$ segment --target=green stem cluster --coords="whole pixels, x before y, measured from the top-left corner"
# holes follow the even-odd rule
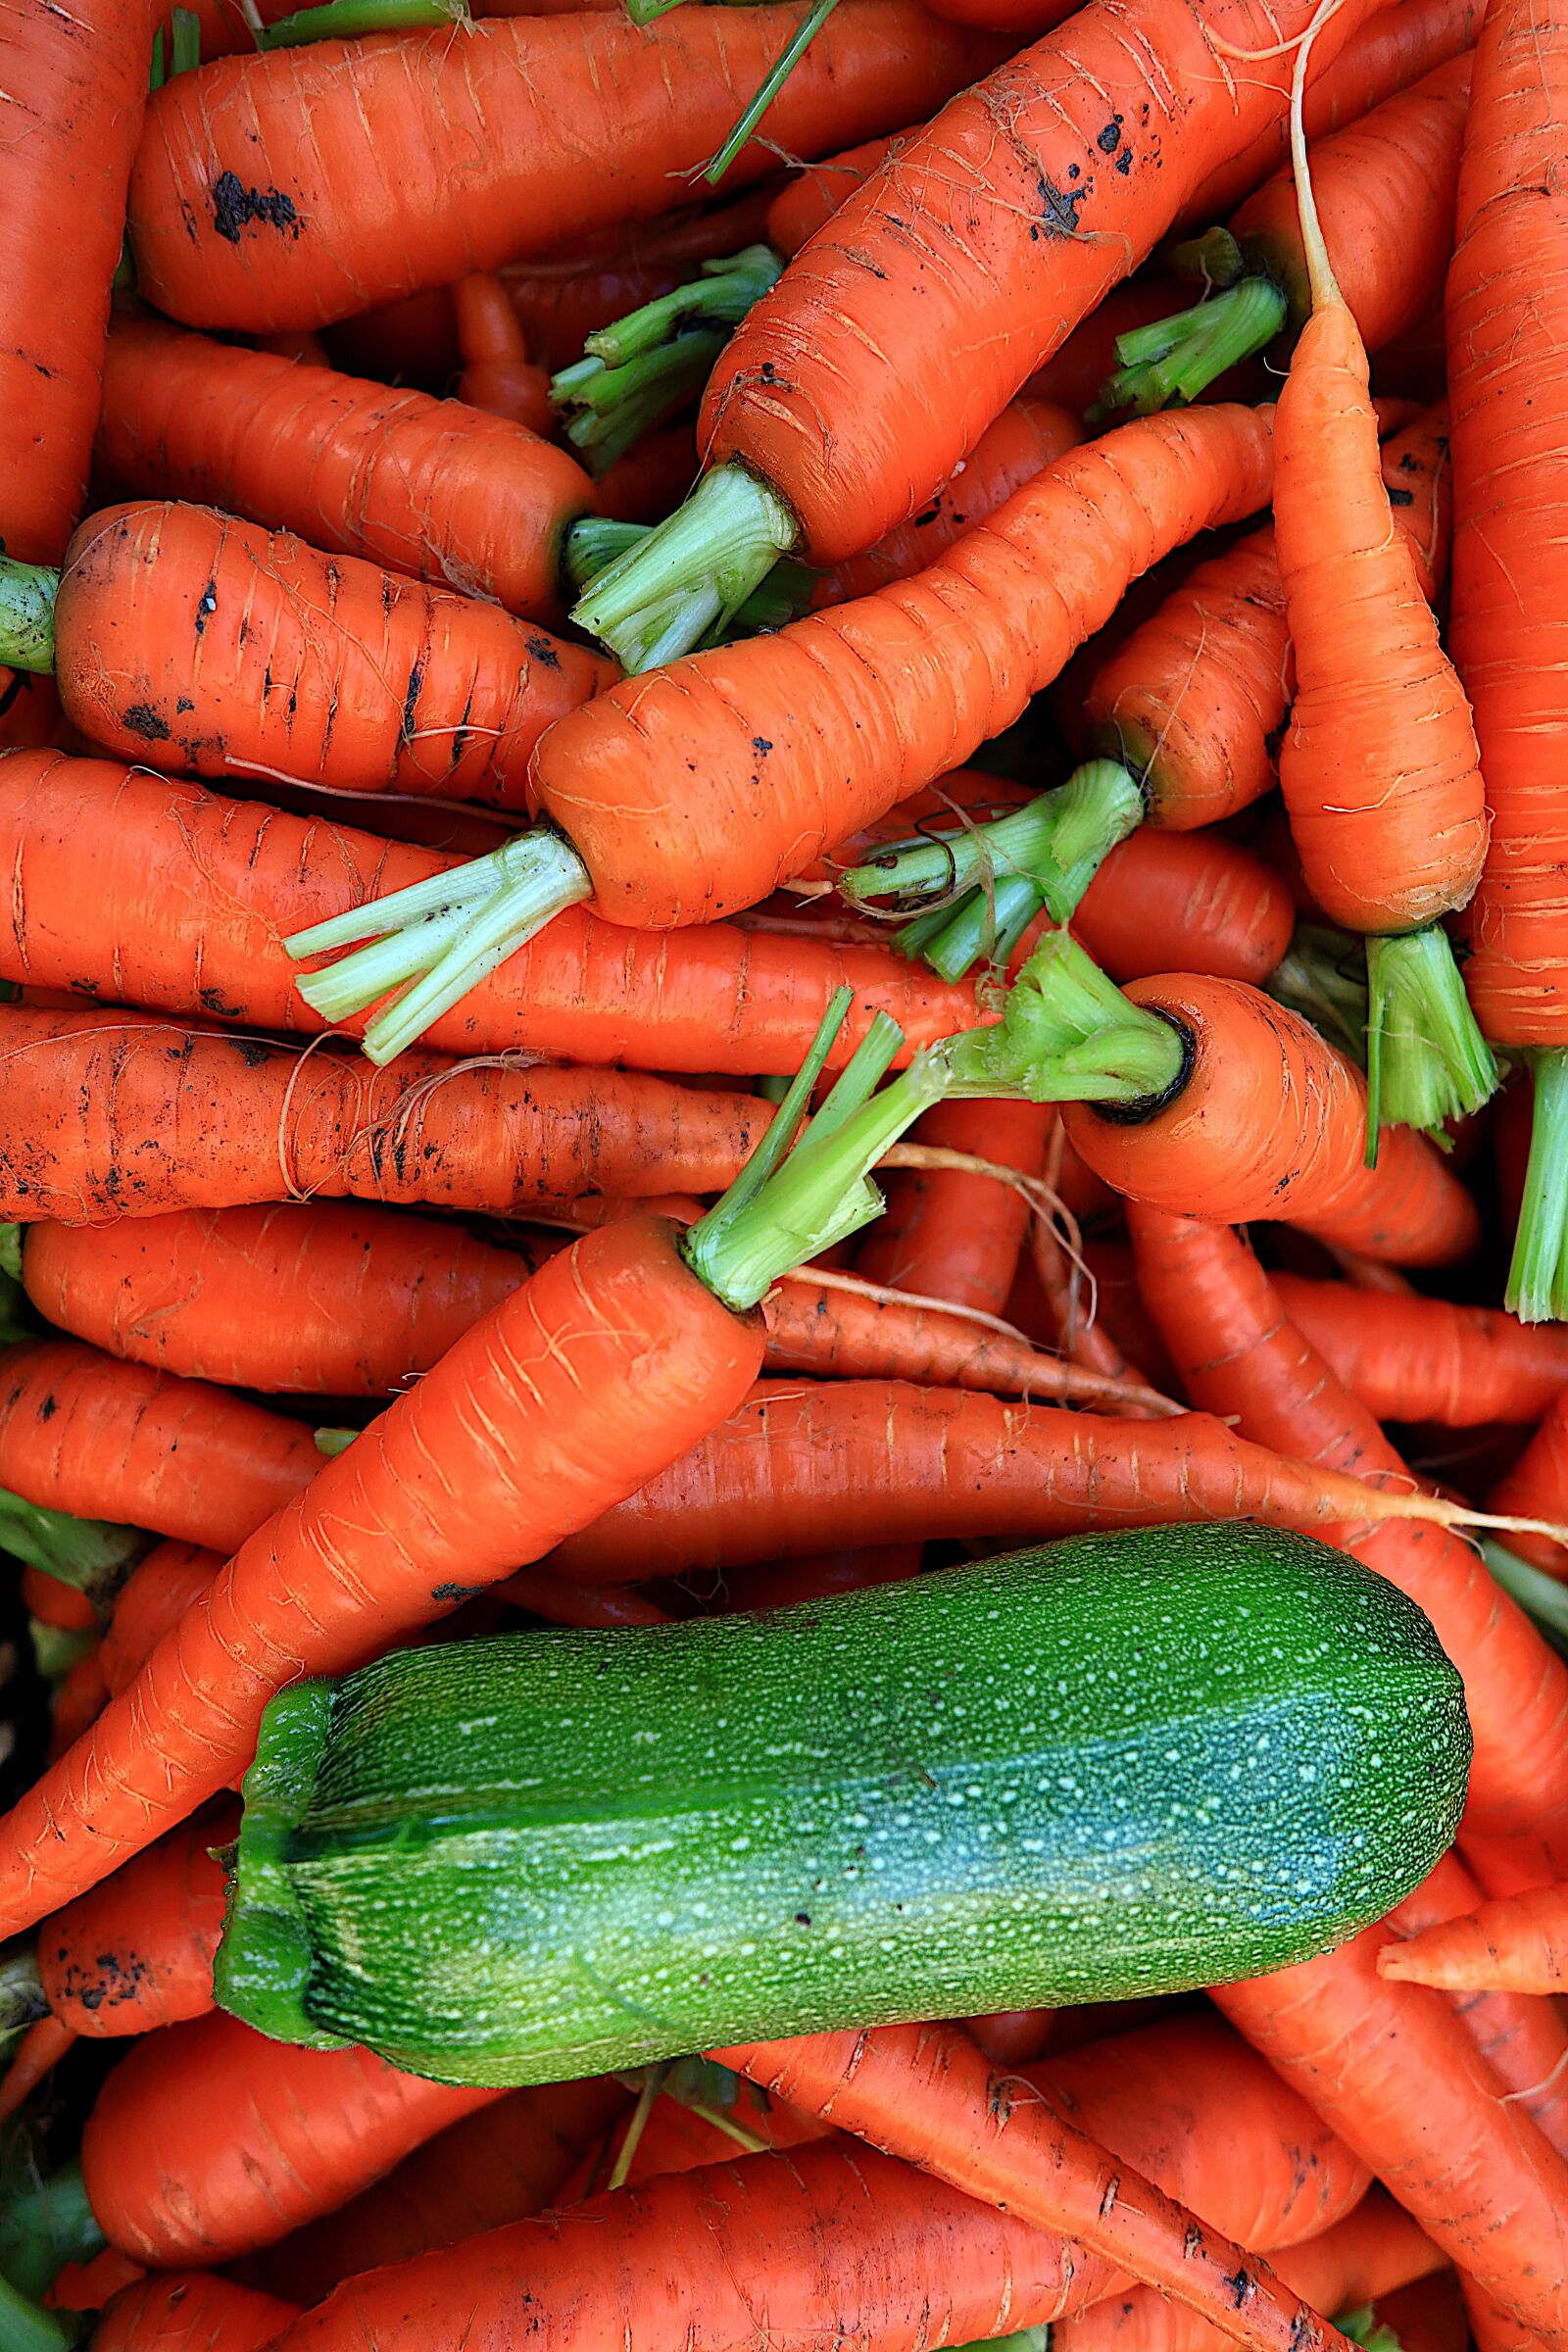
[[[1531,1056],[1535,1092],[1531,1141],[1525,1185],[1506,1295],[1506,1305],[1524,1321],[1568,1320],[1568,1048],[1540,1051]]]
[[[320,4],[301,9],[264,28],[258,37],[261,47],[270,49],[302,45],[328,38],[358,38],[380,32],[415,30],[456,25],[466,28],[472,24],[466,0],[320,0]]]
[[[1366,1031],[1367,1109],[1366,1164],[1375,1165],[1380,1125],[1409,1126],[1442,1142],[1445,1122],[1480,1109],[1497,1087],[1496,1064],[1472,1013],[1447,933],[1437,924],[1395,937],[1371,936],[1366,941],[1368,999]]]
[[[83,2343],[91,2323],[88,2316],[46,2311],[0,2276],[0,2340],[9,2352],[71,2352],[71,2348]]]
[[[1365,943],[1361,935],[1343,932],[1329,926],[1298,923],[1287,953],[1263,984],[1270,997],[1310,1022],[1328,1040],[1364,1070],[1366,1063],[1367,992]]]
[[[1288,298],[1270,278],[1249,275],[1188,310],[1119,336],[1115,345],[1119,368],[1108,377],[1087,418],[1097,424],[1123,411],[1147,416],[1169,406],[1191,404],[1231,368],[1264,350],[1285,323]]]
[[[779,562],[733,614],[702,638],[693,650],[701,651],[736,637],[754,635],[780,628],[808,611],[819,575],[813,568],[786,559]],[[616,560],[645,541],[655,526],[588,515],[570,526],[565,541],[564,569],[572,588],[582,592]]]
[[[75,2162],[11,2195],[0,2213],[0,2276],[24,2297],[42,2296],[67,2263],[90,2261],[107,2243],[88,2197],[79,2162]],[[11,2337],[0,2335],[7,2352],[11,2352]]]
[[[55,667],[54,606],[60,580],[59,570],[0,558],[0,663],[13,670],[43,674],[51,673]]]
[[[600,573],[571,612],[576,625],[608,646],[630,675],[667,662],[692,649],[714,630],[725,628],[781,558],[793,552],[800,533],[783,502],[744,466],[727,463],[708,473],[684,505]]]
[[[107,1601],[147,1547],[148,1540],[139,1530],[94,1520],[80,1519],[28,1501],[0,1489],[0,1550],[99,1601]]]

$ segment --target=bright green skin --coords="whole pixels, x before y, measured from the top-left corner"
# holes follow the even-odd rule
[[[1146,1994],[1249,1976],[1318,1953],[1390,1910],[1450,1844],[1463,1801],[1471,1745],[1460,1684],[1425,1617],[1390,1584],[1311,1539],[1231,1523],[1095,1536],[785,1611],[611,1633],[549,1631],[400,1652],[334,1685],[302,1684],[271,1702],[249,1778],[230,1920],[216,1973],[220,2002],[268,2034],[324,2046],[353,2039],[416,2074],[477,2084],[530,2083],[623,2069],[707,2046],[878,2023]]]

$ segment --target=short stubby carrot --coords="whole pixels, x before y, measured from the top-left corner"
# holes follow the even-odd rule
[[[74,535],[59,579],[12,565],[0,571],[0,644],[20,665],[54,670],[65,715],[91,741],[129,759],[221,778],[250,771],[348,792],[424,793],[524,808],[528,758],[544,731],[566,710],[610,683],[611,669],[594,656],[490,605],[406,579],[354,557],[322,554],[290,534],[241,522],[204,507],[153,501],[105,509]]]
[[[214,2007],[213,1961],[224,1921],[226,1874],[211,1849],[226,1844],[238,1828],[238,1806],[226,1804],[172,1833],[97,1886],[42,1923],[32,1963],[40,1995],[53,2015],[81,2038],[130,2036],[202,2015]]]
[[[282,933],[454,870],[459,860],[329,822],[236,801],[116,763],[31,752],[0,758],[0,868],[9,878],[0,929],[0,978],[262,1029],[318,1031],[330,1025],[302,1000]],[[547,938],[515,955],[430,1031],[430,1043],[459,1055],[524,1052],[670,1072],[790,1073],[801,1061],[836,990],[848,986],[856,999],[829,1063],[845,1059],[880,1010],[904,1030],[908,1052],[962,1029],[976,1017],[973,988],[948,986],[890,951],[769,937],[720,925],[647,941],[575,907],[557,917]]]
[[[180,331],[149,316],[122,314],[111,328],[97,446],[110,478],[129,493],[186,500],[222,509],[270,529],[291,530],[315,547],[354,556],[467,595],[491,598],[515,614],[549,619],[560,612],[563,540],[568,524],[592,506],[592,486],[567,453],[499,417],[488,417],[458,401],[440,401]]]
[[[140,288],[161,311],[189,324],[257,330],[322,323],[666,210],[682,178],[715,149],[800,22],[794,6],[681,9],[644,28],[610,11],[477,24],[458,42],[446,30],[223,60],[198,77],[178,75],[154,98],[131,184],[128,226]],[[763,141],[748,144],[728,182],[768,172],[779,150],[809,157],[923,118],[972,74],[976,36],[929,18],[906,0],[842,0],[769,108]]]

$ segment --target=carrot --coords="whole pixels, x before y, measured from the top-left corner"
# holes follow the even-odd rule
[[[539,748],[531,775],[541,808],[572,841],[563,869],[560,834],[541,834],[467,871],[476,902],[475,940],[497,925],[510,940],[588,891],[608,920],[654,929],[706,921],[757,902],[811,858],[956,764],[1011,719],[1113,609],[1125,583],[1199,529],[1251,512],[1267,489],[1267,415],[1217,407],[1140,422],[1057,460],[920,574],[760,639],[704,653],[602,696],[596,726],[570,713]],[[309,999],[341,1013],[375,1003],[420,952],[423,980],[366,1032],[374,1054],[394,1053],[462,990],[469,948],[460,939],[437,960],[397,931],[418,908],[393,900],[347,923],[291,933],[289,952],[301,956],[372,938],[376,946],[302,986]],[[705,596],[703,628],[725,607],[723,582]],[[688,778],[677,808],[668,795],[670,773]],[[931,691],[909,691],[914,675],[931,681]]]
[[[77,2038],[122,2038],[204,2014],[214,2006],[212,1964],[223,1924],[226,1874],[209,1850],[226,1844],[238,1828],[238,1807],[226,1805],[164,1838],[97,1887],[43,1922],[34,1950],[12,1956],[3,1984],[8,2012],[39,2002]]]
[[[64,1582],[42,1569],[30,1566],[24,1570],[20,1583],[20,1594],[29,1616],[37,1623],[66,1632],[95,1632],[101,1629],[100,1611],[87,1593]]]
[[[431,2135],[502,2095],[496,2092],[439,2084],[400,2073],[363,2049],[308,2050],[271,2042],[220,2011],[136,2041],[105,2081],[82,2132],[81,2170],[88,2204],[107,2241],[156,2270],[220,2262],[270,2243],[361,2191]]]
[[[441,32],[221,62],[199,77],[176,77],[153,100],[132,181],[129,229],[139,284],[155,307],[191,324],[248,329],[318,324],[665,210],[682,174],[702,164],[769,69],[800,12],[767,6],[724,11],[689,7],[645,29],[606,12],[479,24],[462,41]],[[767,146],[753,141],[738,162],[732,182],[766,172],[777,150],[810,156],[923,117],[969,74],[975,39],[894,0],[843,0],[767,113]]]
[[[1568,636],[1568,567],[1553,525],[1568,477],[1560,367],[1565,234],[1546,176],[1568,122],[1568,26],[1552,13],[1502,0],[1489,11],[1479,45],[1460,173],[1456,243],[1446,297],[1447,364],[1451,388],[1456,514],[1452,614],[1453,654],[1473,706],[1493,822],[1492,840],[1471,918],[1467,986],[1487,1036],[1507,1047],[1532,1049],[1535,1109],[1529,1171],[1506,1300],[1527,1322],[1562,1317],[1568,1304],[1560,1136],[1568,1086],[1568,1000],[1559,977],[1565,911],[1562,866],[1566,840],[1547,747],[1564,706],[1560,677]]]
[[[568,1582],[541,1569],[523,1569],[495,1587],[496,1597],[547,1623],[581,1628],[609,1629],[668,1622],[666,1613],[628,1587],[593,1588]]]
[[[1545,1507],[1541,1515],[1548,1515],[1554,1498],[1568,1495],[1568,1391],[1560,1390],[1542,1415],[1539,1427],[1518,1459],[1493,1490],[1499,1511],[1535,1516],[1537,1502]],[[1549,1538],[1520,1534],[1510,1538],[1510,1546],[1534,1566],[1558,1579],[1568,1582],[1568,1552]]]
[[[1444,1521],[1454,1508],[1424,1496],[1363,1488],[1338,1471],[1308,1472],[1295,1461],[1242,1442],[1204,1413],[1151,1423],[1096,1419],[966,1393],[849,1380],[814,1388],[800,1382],[762,1381],[729,1418],[667,1469],[551,1553],[551,1568],[582,1582],[636,1581],[820,1551],[834,1544],[996,1537],[1041,1540],[1094,1528],[1243,1515],[1297,1527],[1407,1515]],[[1477,1560],[1476,1583],[1489,1583]]]
[[[462,402],[520,425],[535,435],[549,434],[555,424],[548,371],[534,364],[504,284],[491,273],[477,272],[458,282],[454,297],[464,367],[455,391]]]
[[[8,466],[0,506],[0,538],[13,559],[57,564],[86,502],[92,437],[97,418],[111,285],[120,259],[126,191],[145,107],[158,0],[84,0],[72,8],[68,30],[49,9],[9,9],[0,35],[0,198],[8,224],[6,288],[0,315],[0,408],[6,419]],[[63,203],[69,205],[69,226],[63,234]]]
[[[1373,1294],[1348,1284],[1311,1281],[1281,1273],[1272,1277],[1282,1304],[1297,1328],[1375,1419],[1470,1427],[1496,1421],[1535,1422],[1552,1406],[1568,1385],[1568,1334],[1523,1324],[1499,1309],[1462,1306],[1418,1295]],[[1525,1510],[1523,1501],[1497,1507]]]
[[[889,1192],[889,1212],[859,1250],[856,1269],[863,1279],[1001,1316],[1011,1289],[1020,1251],[1034,1212],[1022,1194],[991,1177],[936,1168],[898,1177]],[[1044,1170],[1047,1140],[1055,1115],[1049,1107],[1022,1102],[946,1104],[927,1114],[914,1133],[919,1144],[967,1153],[1037,1178]]]
[[[0,2076],[0,2123],[14,2116],[47,2078],[63,2057],[74,2047],[77,2038],[73,2029],[51,2014],[28,2028]]]
[[[1419,1988],[1387,1984],[1378,1974],[1377,1955],[1385,1931],[1373,1928],[1325,1957],[1210,1993],[1220,2010],[1366,2162],[1440,2248],[1460,2263],[1546,2346],[1568,2341],[1568,2294],[1563,2257],[1568,2227],[1568,2167],[1520,2106],[1503,2102],[1500,2084],[1445,2001]]]
[[[115,1697],[134,1677],[157,1642],[207,1591],[223,1563],[222,1552],[188,1544],[168,1541],[153,1547],[132,1573],[115,1600],[112,1619],[101,1645],[101,1659],[110,1695]]]
[[[147,2276],[143,2266],[108,2247],[88,2262],[69,2263],[59,2272],[46,2293],[46,2305],[50,2310],[98,2312],[123,2288],[140,2282]]]
[[[1377,1962],[1382,1977],[1458,1991],[1556,1994],[1568,1984],[1568,1886],[1561,1882],[1481,1904],[1469,1914],[1428,1928],[1407,1942],[1385,1945]]]
[[[299,2303],[314,2306],[344,2278],[473,2237],[560,2204],[585,2148],[598,2140],[628,2103],[625,2090],[607,2078],[511,2092],[447,2127],[414,2149],[374,2185],[288,2235],[244,2270],[256,2282],[277,2282]]]
[[[704,2343],[831,2341],[850,2318],[863,2352],[914,2352],[919,2345],[1051,2320],[1107,2290],[1118,2273],[1083,2246],[1027,2227],[884,2156],[835,2140],[654,2180],[470,2243],[446,2262],[406,2265],[353,2282],[284,2340],[289,2352],[335,2352],[389,2325],[423,2331],[435,2342],[464,2323],[502,2343],[541,2305],[584,2341],[607,2341],[623,2328],[641,2352],[677,2352],[694,2321]],[[1294,2238],[1348,2210],[1367,2178],[1300,2103],[1212,2021],[1186,2019],[1098,2045],[1091,2064],[1075,2054],[1030,2077],[1083,2112],[1086,2125],[1175,2194],[1210,2207],[1220,2225],[1246,2235],[1262,2215],[1275,2234]],[[1250,2161],[1215,2170],[1203,2127],[1218,2114],[1226,2070],[1234,2095],[1229,2126]]]
[[[1313,142],[1309,154],[1312,190],[1326,242],[1340,260],[1340,285],[1366,350],[1374,351],[1414,325],[1441,297],[1452,237],[1453,205],[1472,63],[1462,53],[1326,140]],[[1198,307],[1126,335],[1117,346],[1121,365],[1102,386],[1098,409],[1105,415],[1129,408],[1140,414],[1200,396],[1223,370],[1267,349],[1286,327],[1298,335],[1312,308],[1307,252],[1292,172],[1287,168],[1247,199],[1226,226],[1179,248],[1172,259],[1185,274],[1202,279],[1207,297]]]
[[[0,976],[265,1029],[318,1030],[328,1025],[302,1001],[279,936],[291,923],[332,917],[372,898],[450,872],[458,861],[317,819],[302,819],[108,763],[22,753],[0,760],[0,856],[7,871],[25,873],[25,891],[8,893],[0,937]],[[789,1072],[801,1058],[837,987],[850,985],[858,1002],[831,1058],[842,1060],[877,1010],[887,1009],[916,1048],[959,1029],[975,1015],[973,991],[941,985],[887,952],[748,937],[726,926],[645,943],[578,908],[557,918],[546,944],[519,954],[432,1031],[432,1043],[459,1054],[534,1051],[593,1063],[622,1061],[662,1071]]]
[[[1195,1403],[1211,1412],[1237,1414],[1243,1429],[1258,1444],[1290,1443],[1299,1457],[1341,1472],[1351,1467],[1387,1491],[1400,1491],[1409,1473],[1369,1413],[1340,1387],[1324,1363],[1289,1324],[1267,1278],[1239,1239],[1222,1227],[1135,1205],[1128,1215],[1142,1290]],[[1494,1585],[1477,1555],[1437,1529],[1373,1529],[1346,1514],[1355,1531],[1345,1546],[1420,1602],[1463,1678],[1476,1747],[1464,1836],[1495,1840],[1530,1858],[1538,1877],[1551,1874],[1554,1857],[1568,1857],[1568,1765],[1559,1729],[1568,1709],[1568,1667],[1549,1650],[1530,1621]]]
[[[1374,2186],[1350,2214],[1298,2246],[1268,2250],[1271,2265],[1286,2285],[1314,2309],[1339,2313],[1391,2291],[1440,2267],[1444,2258],[1416,2224],[1381,2188]],[[1214,2352],[1224,2339],[1209,2322],[1149,2287],[1136,2286],[1102,2300],[1052,2331],[1055,2352]]]
[[[53,1686],[50,1732],[45,1750],[45,1763],[55,1765],[78,1740],[87,1734],[107,1703],[108,1690],[97,1643],[74,1660]]]
[[[103,2315],[91,2338],[92,2352],[260,2352],[297,2316],[299,2306],[210,2273],[163,2272],[119,2292]]]
[[[561,1206],[593,1190],[628,1195],[674,1185],[709,1193],[730,1182],[766,1126],[771,1107],[756,1097],[678,1085],[643,1074],[519,1066],[492,1056],[467,1064],[416,1051],[383,1074],[359,1055],[223,1034],[148,1015],[0,1007],[3,1125],[10,1151],[0,1149],[0,1211],[29,1220],[42,1216],[102,1224],[191,1208],[343,1196],[511,1216]],[[106,1248],[135,1253],[135,1239],[120,1236]]]
[[[215,1389],[120,1362],[70,1341],[47,1339],[0,1353],[0,1484],[45,1507],[83,1517],[106,1516],[228,1552],[309,1482],[322,1461],[310,1430]]]
[[[502,1250],[446,1221],[315,1201],[250,1209],[193,1211],[98,1227],[29,1226],[24,1245],[24,1279],[48,1321],[120,1356],[191,1377],[266,1391],[340,1396],[382,1395],[434,1365],[471,1324],[512,1293],[560,1243],[554,1236]],[[1006,1332],[807,1272],[786,1276],[765,1301],[767,1361],[779,1370],[902,1379],[1091,1399],[1098,1390]],[[107,1663],[115,1687],[119,1630],[136,1581],[119,1595]],[[956,1180],[1003,1194],[995,1178]],[[264,1319],[253,1311],[259,1295],[273,1310]]]
[[[151,317],[121,314],[111,327],[98,449],[107,472],[129,493],[191,500],[227,510],[265,527],[297,532],[314,547],[362,559],[445,588],[493,599],[514,613],[549,618],[560,611],[562,546],[566,527],[593,502],[589,483],[568,456],[499,416],[491,422],[456,405],[184,333]]]
[[[239,522],[208,508],[148,501],[102,510],[74,535],[61,573],[0,564],[0,653],[16,666],[54,670],[65,715],[88,737],[131,760],[148,758],[218,777],[252,768],[342,791],[428,793],[514,808],[527,806],[526,763],[542,733],[567,709],[609,682],[606,663],[495,607],[407,580],[353,557],[323,555],[288,534]]]

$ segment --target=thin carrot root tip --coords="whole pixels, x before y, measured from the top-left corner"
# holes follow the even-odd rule
[[[799,538],[795,522],[780,500],[745,468],[727,464],[709,473],[688,501],[636,547],[611,564],[572,610],[574,623],[609,646],[628,673],[636,673],[691,651],[715,626],[725,626],[779,560],[791,552]]]
[[[554,375],[550,397],[564,417],[566,435],[598,476],[630,451],[643,436],[697,397],[730,330],[780,274],[783,261],[768,245],[756,244],[733,256],[704,263],[697,278],[586,337],[585,358]]]
[[[780,628],[808,611],[819,574],[809,566],[786,559],[779,561],[741,606],[706,633],[695,650],[703,650],[729,640]],[[589,515],[572,524],[566,535],[564,556],[565,575],[574,589],[581,593],[618,558],[645,542],[655,526]]]
[[[1535,1096],[1529,1160],[1505,1299],[1507,1306],[1525,1323],[1568,1319],[1568,1050],[1552,1049],[1532,1055]]]
[[[1284,293],[1267,277],[1249,276],[1191,309],[1120,336],[1116,344],[1119,367],[1106,381],[1087,417],[1094,424],[1125,411],[1146,416],[1170,406],[1191,404],[1231,368],[1264,350],[1282,328],[1289,309]]]
[[[1497,1084],[1496,1064],[1471,1010],[1447,934],[1437,924],[1398,937],[1370,937],[1366,944],[1367,988],[1368,1164],[1374,1164],[1379,1126],[1407,1126],[1442,1140],[1445,1121],[1476,1111],[1490,1099]]]
[[[1037,1102],[1093,1101],[1132,1107],[1163,1102],[1180,1084],[1188,1066],[1186,1043],[1168,1022],[1129,1002],[1065,929],[1045,937],[1014,980],[995,1027],[967,1033],[947,1048],[955,1068],[955,1093],[1018,1096]]]
[[[885,896],[914,903],[938,897],[942,904],[901,932],[899,943],[906,955],[920,956],[944,977],[956,981],[981,957],[1003,960],[1043,906],[1056,923],[1069,920],[1109,851],[1136,829],[1144,814],[1144,798],[1132,774],[1116,760],[1086,762],[1066,783],[1007,816],[957,833],[894,844],[839,878],[839,890],[853,905]]]
[[[1270,997],[1306,1019],[1360,1067],[1365,1069],[1367,1049],[1367,988],[1365,943],[1361,937],[1323,925],[1298,924],[1289,951],[1263,984]]]
[[[364,1052],[377,1065],[390,1061],[565,908],[592,897],[592,882],[579,857],[560,835],[542,828],[516,837],[495,853],[288,937],[282,944],[295,960],[353,947],[358,951],[298,981],[300,994],[318,1014],[333,1026],[389,999],[365,1030]]]
[[[44,675],[54,671],[54,605],[61,575],[54,569],[7,560],[0,560],[0,663],[13,670]]]

